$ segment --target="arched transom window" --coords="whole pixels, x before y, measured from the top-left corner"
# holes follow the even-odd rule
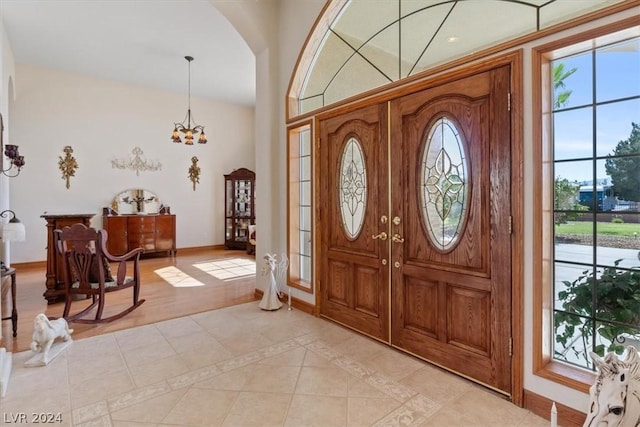
[[[289,117],[298,116],[347,98],[414,75],[431,68],[514,39],[543,30],[557,24],[622,1],[618,0],[467,0],[463,1],[441,0],[333,0],[327,7],[302,53],[289,90]]]

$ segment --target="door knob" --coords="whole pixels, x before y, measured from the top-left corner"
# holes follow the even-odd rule
[[[383,240],[383,241],[387,239],[387,233],[383,231],[377,235],[373,235],[372,238],[373,239],[379,239]]]
[[[404,238],[403,238],[397,233],[396,233],[392,236],[392,240],[397,243],[402,243],[404,242]]]

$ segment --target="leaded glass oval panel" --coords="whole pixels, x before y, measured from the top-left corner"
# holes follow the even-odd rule
[[[435,122],[428,133],[421,161],[420,192],[421,211],[429,239],[436,248],[445,251],[454,247],[462,231],[468,210],[469,189],[468,180],[468,168],[465,147],[455,123],[443,116]]]
[[[358,236],[362,229],[364,223],[367,197],[367,178],[365,162],[362,147],[359,141],[355,138],[351,136],[345,145],[342,154],[340,164],[339,197],[339,203],[343,226],[348,238],[352,240]]]

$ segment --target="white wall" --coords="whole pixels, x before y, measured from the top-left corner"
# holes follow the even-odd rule
[[[14,91],[9,89],[12,85],[12,79],[15,67],[13,53],[10,44],[6,35],[1,17],[0,18],[0,112],[4,119],[4,132],[2,136],[6,139],[9,132],[9,125],[7,120],[9,113],[9,94]],[[0,173],[0,213],[9,208],[9,184],[8,179],[5,175]],[[10,247],[8,242],[4,242],[0,241],[0,260],[6,260],[10,266],[10,259],[8,255]],[[4,363],[9,363],[4,359],[0,358],[0,381],[7,381],[3,376]],[[3,224],[9,220],[9,216],[0,218],[0,224]],[[2,318],[2,303],[0,300],[0,318]],[[2,169],[6,168],[6,162],[2,162]],[[0,342],[2,339],[2,328],[0,328]],[[3,149],[0,155],[5,160]]]
[[[15,66],[13,53],[9,41],[5,32],[2,20],[0,18],[0,112],[4,119],[4,143],[8,142],[10,133],[9,112],[9,103],[10,93],[14,93],[11,87],[13,84],[13,77],[15,74]],[[4,174],[0,174],[0,212],[8,208],[9,200],[9,184],[8,179]],[[0,155],[4,158],[3,168],[6,168],[7,160],[4,154],[4,149]]]
[[[10,124],[8,119],[9,113],[9,102],[10,94],[14,91],[10,88],[13,84],[13,77],[15,74],[15,65],[13,52],[4,28],[3,20],[0,18],[0,112],[4,119],[4,140],[6,144],[10,130]],[[9,198],[9,187],[8,178],[0,173],[0,212],[8,208]],[[4,158],[4,152],[0,153],[4,159],[3,168],[6,168],[6,158]]]
[[[286,207],[279,203],[278,194],[286,189],[276,178],[279,170],[279,151],[281,143],[277,136],[280,125],[279,110],[281,91],[278,85],[278,50],[276,32],[278,21],[278,0],[268,0],[257,2],[246,0],[231,2],[224,0],[209,0],[232,24],[248,44],[256,57],[256,103],[255,126],[256,192],[256,219],[257,231],[256,257],[259,266],[265,253],[281,253],[287,248],[281,245],[287,230],[278,226],[278,219],[286,214]],[[256,275],[256,286],[259,290],[269,286],[268,275]]]
[[[19,176],[11,179],[10,205],[27,229],[27,241],[13,244],[11,252],[13,263],[46,260],[46,222],[39,216],[45,213],[96,213],[91,225],[101,227],[102,206],[108,206],[116,193],[131,188],[142,188],[155,192],[177,217],[177,248],[224,244],[224,175],[241,166],[255,170],[254,145],[254,108],[195,98],[191,99],[192,112],[198,123],[206,126],[208,144],[188,146],[171,142],[170,137],[174,122],[183,121],[187,108],[187,96],[180,94],[150,89],[92,77],[27,65],[18,65],[16,69],[16,99],[11,105],[11,143],[19,145],[26,164]],[[146,159],[163,163],[160,171],[141,172],[139,176],[133,171],[112,168],[111,159],[129,158],[134,147],[141,147]],[[70,145],[79,165],[68,190],[57,165],[66,145]],[[192,156],[198,156],[201,170],[200,182],[194,192],[188,174]]]
[[[326,2],[322,0],[309,0],[302,2],[294,0],[282,0],[280,18],[283,25],[279,25],[279,35],[278,40],[280,52],[279,77],[279,85],[281,89],[279,96],[280,128],[278,133],[280,142],[279,154],[283,167],[278,179],[283,189],[282,199],[280,203],[285,206],[283,213],[287,211],[287,199],[285,194],[288,176],[286,169],[287,149],[287,138],[285,122],[286,118],[285,112],[286,98],[290,80],[306,39]],[[316,295],[293,289],[291,295],[314,305]],[[282,230],[286,230],[286,214],[278,225]],[[283,242],[285,248],[287,243],[285,238]],[[315,258],[316,263],[323,261]],[[286,231],[281,234],[286,237]],[[313,286],[316,291],[319,287]]]
[[[258,2],[251,0],[241,0],[230,2],[223,0],[210,0],[235,27],[256,55],[256,111],[255,124],[257,189],[256,202],[257,243],[256,250],[258,264],[266,252],[279,254],[285,252],[287,247],[287,168],[285,110],[284,103],[290,77],[307,35],[325,3],[325,0],[265,0]],[[315,304],[315,295],[292,289],[292,296],[312,304]],[[268,284],[267,276],[257,276],[257,288],[264,289]]]

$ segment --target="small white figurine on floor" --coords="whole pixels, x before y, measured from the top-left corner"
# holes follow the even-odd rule
[[[64,349],[70,345],[72,341],[71,336],[73,329],[69,329],[67,321],[63,318],[51,320],[44,314],[40,312],[34,319],[34,329],[32,337],[31,350],[36,354],[24,364],[28,367],[45,366],[52,360],[60,354]],[[55,342],[57,338],[61,338],[63,342]]]
[[[608,426],[633,427],[640,425],[640,356],[634,347],[630,346],[626,348],[626,358],[620,361],[615,353],[609,352],[603,359],[591,351],[590,355],[599,371],[595,382],[590,389],[590,397],[589,412],[584,423],[584,427]]]
[[[267,253],[264,257],[266,264],[263,270],[263,274],[269,271],[270,277],[270,284],[264,292],[263,297],[259,305],[260,308],[264,310],[277,310],[281,308],[282,304],[279,299],[283,294],[279,288],[286,278],[286,274],[289,263],[288,258],[283,254],[279,263],[276,260],[276,255]]]

